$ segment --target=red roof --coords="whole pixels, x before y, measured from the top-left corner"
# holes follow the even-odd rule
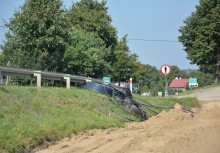
[[[188,83],[189,83],[189,79],[172,79],[174,80],[170,83],[169,87],[172,88],[185,88]]]

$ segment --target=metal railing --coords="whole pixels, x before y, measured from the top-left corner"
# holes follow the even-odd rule
[[[35,70],[29,69],[16,68],[8,67],[1,67],[0,65],[0,79],[2,83],[3,74],[5,76],[26,77],[36,77],[37,79],[37,87],[41,87],[41,81],[42,79],[51,80],[66,80],[66,88],[70,89],[70,83],[73,82],[94,82],[101,83],[102,81],[103,80],[93,79],[94,78],[80,76],[74,75],[69,74],[61,73],[48,72]]]

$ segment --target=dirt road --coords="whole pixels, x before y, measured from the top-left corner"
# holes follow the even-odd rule
[[[130,123],[126,125],[126,128],[118,129],[96,130],[92,130],[72,136],[72,138],[67,138],[56,144],[50,146],[46,149],[37,151],[37,153],[108,153],[208,153],[220,153],[220,140],[219,142],[220,134],[220,99],[216,99],[219,95],[220,88],[212,88],[214,89],[207,90],[197,94],[199,99],[207,98],[203,95],[206,94],[210,98],[210,101],[215,101],[217,102],[203,103],[202,108],[194,110],[197,114],[193,116],[191,114],[182,112],[178,109],[171,110],[168,112],[163,112],[156,116],[151,118],[147,121],[138,123]],[[209,90],[217,91],[215,95],[211,96],[214,92]],[[208,101],[209,99],[204,99]]]
[[[198,91],[192,94],[190,94],[190,96],[194,96],[198,98],[199,101],[204,102],[220,102],[220,86],[216,86],[216,87],[207,88],[203,89],[201,89]]]

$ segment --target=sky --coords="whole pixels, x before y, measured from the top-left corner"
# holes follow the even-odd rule
[[[199,66],[190,64],[190,60],[186,59],[187,55],[182,44],[178,42],[178,38],[181,34],[178,30],[181,26],[185,26],[183,21],[195,11],[196,7],[199,3],[199,0],[107,0],[108,13],[112,18],[112,25],[117,29],[118,35],[117,35],[120,40],[123,36],[127,35],[128,45],[131,53],[135,53],[139,56],[139,61],[143,64],[149,64],[159,69],[164,64],[173,65],[177,66],[181,69],[197,69]],[[18,10],[20,6],[24,5],[25,0],[0,0],[0,44],[3,44],[4,36],[7,30],[4,26],[4,21],[8,22],[10,18],[12,18],[15,10]],[[77,0],[63,0],[63,3],[67,9]]]

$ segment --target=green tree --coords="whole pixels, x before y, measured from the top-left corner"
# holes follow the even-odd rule
[[[149,92],[152,94],[150,95],[156,96],[158,91],[164,91],[165,83],[164,77],[161,75],[159,70],[155,67],[148,64],[143,64],[141,65],[140,74],[138,76],[137,81],[139,84],[142,93],[143,92]]]
[[[96,0],[82,0],[78,2],[73,4],[72,9],[70,9],[68,14],[69,18],[70,21],[73,27],[78,29],[82,29],[88,32],[93,32],[98,34],[98,35],[105,43],[106,48],[112,47],[111,48],[111,54],[110,56],[106,56],[105,61],[113,63],[115,59],[114,56],[114,47],[116,46],[117,42],[117,32],[116,28],[111,25],[112,20],[110,15],[106,14],[109,12],[107,12],[108,8],[106,6],[106,1],[102,0],[103,1],[99,2]]]
[[[189,58],[193,64],[197,64],[200,68],[201,71],[211,73],[215,75],[216,79],[216,81],[218,81],[220,66],[220,10],[220,1],[218,0],[200,0],[200,4],[196,7],[196,11],[192,13],[193,14],[184,21],[185,25],[180,28],[181,36],[179,36],[179,41],[183,43],[184,48],[188,56],[188,60]]]
[[[14,17],[5,25],[9,28],[9,32],[6,35],[6,40],[2,48],[3,52],[4,50],[5,61],[10,61],[12,66],[52,71],[61,71],[63,62],[62,61],[65,49],[68,41],[67,22],[65,18],[65,14],[61,7],[62,5],[61,0],[37,0],[27,0],[20,10],[15,12]]]
[[[213,75],[206,73],[205,73],[198,71],[193,71],[189,73],[188,76],[189,77],[197,78],[199,87],[202,87],[210,85],[213,83],[213,78],[214,80]]]
[[[133,54],[130,54],[128,63],[130,66],[131,71],[130,76],[133,80],[133,82],[137,82],[137,77],[140,75],[141,71],[141,64],[138,58],[138,55],[135,53],[131,53]]]
[[[112,70],[112,79],[113,81],[117,81],[120,85],[120,82],[128,82],[129,80],[129,78],[133,78],[134,82],[136,81],[136,76],[137,76],[139,72],[140,63],[138,60],[138,56],[135,54],[131,54],[129,48],[127,44],[126,36],[124,36],[117,44],[115,50],[115,62],[113,63]]]
[[[5,65],[4,56],[2,52],[0,52],[0,65]]]
[[[71,33],[71,39],[70,44],[65,53],[64,60],[66,64],[65,72],[66,72],[79,75],[92,77],[97,78],[101,78],[108,73],[108,71],[110,68],[109,64],[103,59],[111,53],[110,49],[106,48],[104,43],[103,40],[98,37],[95,33],[87,32],[82,30],[78,30],[74,29]]]

